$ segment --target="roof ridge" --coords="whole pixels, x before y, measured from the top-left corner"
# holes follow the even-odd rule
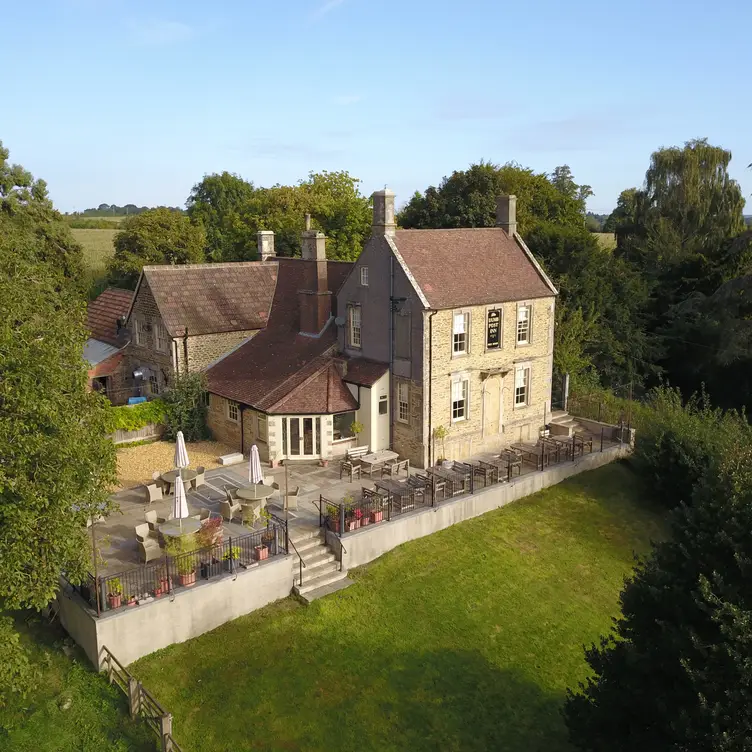
[[[248,261],[226,262],[191,264],[175,264],[145,265],[142,271],[171,270],[204,269],[234,268],[243,267],[270,267],[276,265],[276,262],[256,260],[258,261]]]
[[[398,228],[397,232],[420,232],[439,231],[443,232],[462,231],[468,231],[481,230],[485,231],[494,230],[505,232],[502,227],[495,226],[493,227],[469,227],[447,228]]]

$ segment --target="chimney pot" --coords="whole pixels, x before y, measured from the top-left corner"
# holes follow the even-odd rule
[[[372,233],[375,235],[387,235],[394,236],[396,231],[395,212],[395,193],[387,188],[372,193],[373,207],[373,216]]]
[[[276,258],[274,238],[274,231],[261,230],[257,232],[257,238],[258,256],[261,261],[265,261]]]
[[[517,232],[516,209],[517,196],[513,195],[501,195],[497,199],[496,225],[504,230],[511,237]]]

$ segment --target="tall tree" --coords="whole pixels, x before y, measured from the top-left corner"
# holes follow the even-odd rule
[[[110,277],[113,283],[119,286],[134,288],[144,265],[157,264],[173,264],[200,263],[204,261],[205,235],[203,227],[192,224],[188,217],[164,207],[159,207],[128,218],[121,224],[121,228],[114,240],[114,255],[110,263]]]
[[[572,740],[581,750],[625,752],[690,752],[746,750],[752,737],[752,669],[749,646],[752,639],[752,590],[749,586],[749,574],[752,569],[752,452],[748,442],[740,442],[734,451],[727,452],[696,487],[692,505],[681,507],[675,512],[669,541],[658,545],[652,557],[640,564],[621,596],[622,617],[616,623],[613,634],[585,652],[594,675],[578,691],[569,693],[564,713]]]
[[[566,197],[575,200],[580,204],[583,215],[586,211],[586,203],[588,198],[594,195],[592,187],[585,184],[579,185],[575,182],[570,166],[565,164],[561,166],[556,167],[550,177],[550,181],[555,188]]]
[[[66,234],[59,228],[49,226],[58,221],[41,183],[17,166],[7,170],[7,151],[3,151],[0,221],[0,608],[43,608],[57,592],[61,570],[77,581],[87,571],[89,546],[86,521],[94,513],[106,513],[112,508],[107,491],[114,479],[115,451],[105,432],[106,400],[87,390],[87,371],[82,355],[86,338],[84,301],[74,272],[78,264],[75,244],[65,247]],[[3,636],[0,657],[14,689],[28,688],[27,665],[6,619],[0,622]],[[0,702],[7,687],[0,688]]]
[[[255,251],[256,239],[248,225],[241,220],[241,216],[253,198],[255,190],[253,184],[236,175],[226,171],[220,174],[205,175],[203,179],[194,186],[186,203],[189,217],[193,223],[202,226],[206,234],[206,256],[208,260],[217,261],[249,258]]]
[[[518,229],[523,236],[527,235],[539,221],[547,221],[562,225],[583,226],[585,217],[584,200],[580,196],[580,187],[585,195],[590,187],[575,184],[567,167],[557,169],[563,191],[556,187],[547,176],[512,163],[501,166],[482,161],[463,171],[456,171],[443,179],[438,188],[431,186],[422,194],[416,193],[400,213],[398,220],[402,227],[415,229],[465,227],[491,227],[495,225],[497,196],[504,194],[514,194],[518,197],[517,210]],[[572,182],[564,186],[565,177]]]

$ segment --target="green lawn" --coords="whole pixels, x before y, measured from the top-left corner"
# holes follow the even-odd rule
[[[129,719],[126,697],[116,688],[109,685],[104,677],[95,673],[81,651],[76,648],[58,625],[48,626],[36,615],[25,613],[15,615],[16,626],[22,633],[24,644],[32,649],[33,661],[41,673],[37,690],[24,701],[15,700],[11,706],[0,709],[0,750],[19,752],[153,752],[157,747],[157,738],[142,721],[134,722]]]
[[[85,262],[92,272],[99,273],[104,272],[107,262],[114,252],[113,240],[118,231],[117,229],[74,229],[70,230],[74,237],[81,245],[83,249]]]
[[[403,546],[351,575],[357,584],[306,608],[290,598],[230,623],[206,635],[142,659],[131,669],[174,715],[176,739],[192,752],[256,750],[453,750],[555,751],[569,749],[560,712],[565,690],[587,675],[581,647],[609,629],[623,579],[633,566],[633,551],[642,552],[663,533],[661,520],[644,501],[640,485],[626,465],[614,464],[575,478],[498,511]]]

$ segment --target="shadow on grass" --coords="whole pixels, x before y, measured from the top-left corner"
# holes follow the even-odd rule
[[[342,645],[330,638],[309,647],[308,661],[297,648],[270,650],[261,664],[240,657],[240,666],[197,665],[192,673],[192,688],[203,687],[198,696],[184,683],[176,696],[164,699],[176,716],[177,740],[197,752],[221,750],[380,750],[478,750],[566,752],[570,750],[560,712],[562,697],[547,693],[515,671],[498,669],[477,651],[455,649],[395,652],[368,643]],[[172,663],[168,652],[160,662],[160,675],[166,679]]]

